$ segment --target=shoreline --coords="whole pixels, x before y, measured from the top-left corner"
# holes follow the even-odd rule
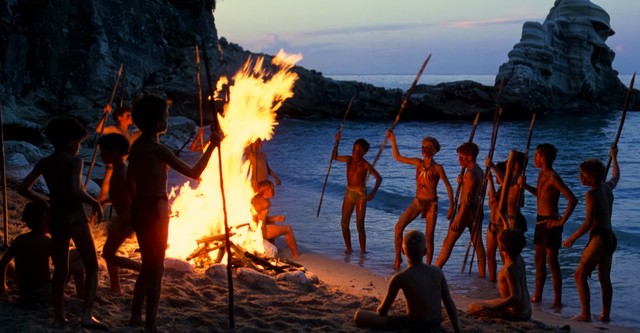
[[[380,302],[386,294],[389,278],[375,274],[362,267],[335,259],[330,258],[318,252],[303,248],[300,257],[297,261],[302,264],[310,271],[318,275],[321,282],[333,288],[362,297],[376,297]],[[593,333],[610,331],[624,333],[638,332],[638,330],[629,327],[617,326],[613,323],[603,323],[598,321],[586,322],[575,321],[545,312],[534,305],[531,323],[539,323],[545,326],[541,331],[578,332]],[[484,332],[484,325],[488,323],[498,324],[501,330],[504,325],[512,325],[518,327],[522,323],[486,318],[477,318],[466,315],[469,303],[480,300],[476,298],[459,295],[451,290],[451,294],[457,307],[462,331],[467,331],[471,329],[478,329],[477,325],[483,328],[479,330]],[[399,301],[405,298],[400,292],[392,308],[397,312],[398,310],[405,311]],[[445,322],[449,323],[446,315],[443,315],[443,326],[445,330],[452,331],[450,326],[445,326]],[[366,309],[375,311],[375,307]]]

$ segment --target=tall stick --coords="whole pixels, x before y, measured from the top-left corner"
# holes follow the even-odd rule
[[[453,213],[451,217],[453,218],[456,214],[461,190],[461,182],[457,184],[457,186],[454,201],[452,204],[454,208],[453,209]],[[479,120],[480,112],[478,112],[473,123],[468,142],[473,142],[473,140],[478,122]],[[466,171],[466,167],[461,167],[461,170],[459,176],[461,180]]]
[[[221,144],[218,148],[218,159],[219,179],[223,211],[225,232],[225,248],[227,255],[227,273],[229,297],[228,300],[228,305],[230,328],[235,328],[234,305],[234,292],[232,270],[232,256],[231,249],[230,232],[228,224],[228,217],[226,205],[226,198],[223,179],[223,170],[221,148]],[[211,79],[211,75],[207,53],[206,44],[206,39],[202,38],[202,48],[205,65],[205,70],[207,79],[208,89],[213,114],[212,125],[212,130],[219,130],[220,126],[218,118],[218,113],[215,108],[214,99],[214,88]],[[224,92],[225,103],[228,103],[228,93]],[[218,51],[222,52],[221,47]]]
[[[0,152],[2,172],[2,185],[3,207],[4,236],[4,245],[5,250],[8,246],[8,229],[9,215],[8,210],[7,179],[6,172],[5,149],[4,141],[3,124],[3,109],[1,103],[0,106]],[[0,272],[3,274],[5,272]]]
[[[430,53],[423,63],[412,84],[406,93],[402,103],[393,123],[390,127],[388,131],[393,131],[399,120],[401,115],[407,104],[409,99],[423,72],[431,57]],[[381,155],[382,152],[385,147],[389,137],[385,135],[384,139],[372,163],[372,166],[376,166],[375,165]]]
[[[317,219],[319,216],[320,212],[327,183],[331,168],[333,159],[334,159],[334,154],[337,150],[339,144],[339,140],[336,140],[332,149],[330,161],[328,167],[323,185],[320,199],[319,204],[317,211]],[[351,98],[349,102],[342,120],[340,123],[338,130],[339,135],[341,133],[344,125],[344,121],[346,120],[347,116],[352,105],[353,100],[355,99],[356,95],[354,94]]]
[[[630,97],[633,91],[634,84],[636,75],[636,73],[634,72],[626,95],[623,107],[623,111],[618,130],[615,138],[613,142],[612,147],[616,147],[618,143],[624,124],[626,117],[628,106],[630,101]],[[608,175],[609,169],[612,161],[611,154],[609,157],[606,168],[605,177],[604,179],[606,180],[606,175]]]
[[[520,176],[524,176],[528,162],[530,147],[533,131],[534,126],[536,117],[536,113],[534,112],[531,119],[528,137],[526,145],[525,154],[523,164],[521,168],[520,175]],[[524,188],[524,182],[521,182],[523,183],[519,185],[519,197],[518,202],[520,206],[521,204],[523,199],[524,193],[523,186]]]
[[[95,143],[92,159],[89,166],[86,177],[84,186],[85,190],[88,185],[90,178],[91,173],[96,161],[98,150],[98,145]],[[112,105],[123,70],[123,64],[121,64],[113,87],[109,101],[107,105],[111,106]],[[96,139],[97,144],[97,138],[101,137],[103,133],[109,113],[104,113],[102,121],[102,127],[98,136]]]
[[[204,146],[204,139],[203,126],[204,128],[203,119],[203,113],[202,92],[200,64],[199,48],[197,44],[195,45],[196,61],[196,69],[197,73],[196,77],[197,79],[198,95],[199,117],[200,122],[198,134],[196,138],[190,147],[190,151],[194,151],[198,150],[198,142],[200,148]]]
[[[483,181],[478,205],[476,211],[474,221],[471,228],[471,235],[466,250],[461,272],[464,272],[468,258],[470,248],[482,223],[483,210],[488,181],[487,177],[483,177]],[[492,133],[490,146],[488,154],[488,158],[492,160],[497,140],[500,118],[502,111],[502,107],[499,107],[497,111],[494,114]],[[491,170],[487,167],[485,171],[485,175]],[[471,261],[469,270],[471,270],[473,259]]]

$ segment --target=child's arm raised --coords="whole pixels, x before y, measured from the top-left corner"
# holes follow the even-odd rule
[[[205,150],[203,154],[193,167],[192,167],[177,157],[173,151],[164,145],[160,145],[159,151],[162,159],[167,165],[179,173],[193,179],[198,179],[206,167],[214,149],[219,146],[222,139],[222,133],[218,131],[212,131],[210,139],[210,143]]]

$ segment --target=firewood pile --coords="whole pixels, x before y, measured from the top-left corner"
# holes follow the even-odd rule
[[[282,273],[294,271],[303,271],[306,269],[301,265],[285,258],[274,258],[252,253],[247,251],[239,245],[230,240],[229,243],[232,256],[232,267],[248,267],[262,273],[274,276]],[[202,238],[197,240],[197,248],[186,258],[187,262],[192,260],[197,267],[207,267],[221,262],[226,252],[226,238],[224,234],[221,234]],[[209,253],[215,252],[213,258]],[[230,233],[229,238],[236,234]]]

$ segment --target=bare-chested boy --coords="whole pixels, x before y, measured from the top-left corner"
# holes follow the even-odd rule
[[[261,151],[263,143],[262,139],[258,138],[250,145],[245,150],[245,158],[250,162],[250,177],[253,190],[258,193],[258,184],[266,179],[267,181],[270,175],[274,180],[276,185],[281,185],[281,180],[275,172],[269,166],[266,153]]]
[[[347,175],[347,186],[342,208],[341,225],[346,254],[352,253],[350,226],[351,217],[355,207],[356,213],[356,225],[359,237],[360,253],[366,253],[366,238],[365,225],[366,206],[367,202],[373,199],[382,181],[382,177],[370,163],[364,159],[364,155],[368,152],[370,145],[365,139],[360,138],[354,142],[351,156],[341,155],[337,155],[337,145],[332,153],[333,159],[337,161],[347,163],[346,171]],[[366,182],[368,173],[375,177],[375,184],[371,192],[367,193]],[[339,131],[336,135],[336,141],[341,140]]]
[[[254,219],[256,223],[262,222],[262,232],[263,238],[268,240],[273,239],[279,236],[284,236],[287,244],[292,253],[292,258],[298,258],[298,254],[296,242],[291,226],[289,225],[275,224],[277,223],[281,223],[285,221],[285,215],[280,215],[270,216],[269,211],[271,204],[270,200],[274,194],[274,184],[268,180],[263,180],[258,185],[258,192],[252,199],[252,206],[255,212]]]
[[[402,271],[397,273],[391,278],[386,296],[377,309],[377,313],[369,310],[359,310],[354,314],[354,319],[357,326],[388,330],[405,330],[422,332],[439,331],[442,319],[441,303],[445,307],[454,331],[460,332],[456,306],[450,294],[446,278],[440,269],[434,266],[423,264],[422,259],[426,251],[426,241],[425,236],[421,231],[411,230],[403,238],[403,252],[407,258],[408,267]],[[397,295],[401,289],[407,301],[406,316],[388,316],[389,311]]]
[[[81,324],[85,328],[105,329],[106,327],[93,317],[92,313],[98,281],[98,262],[94,243],[83,204],[91,205],[95,214],[102,220],[102,208],[99,202],[87,193],[82,185],[82,176],[83,160],[77,156],[81,143],[87,136],[86,128],[73,117],[57,117],[50,121],[45,130],[45,135],[55,148],[53,153],[37,162],[32,171],[25,178],[18,189],[21,195],[50,209],[49,228],[53,243],[52,260],[55,267],[51,283],[54,309],[54,318],[53,327],[62,328],[67,324],[64,312],[64,289],[69,270],[69,246],[72,239],[82,259],[86,275],[84,307]],[[49,191],[49,198],[31,189],[34,184],[42,174]]]
[[[111,291],[119,293],[121,290],[119,276],[119,267],[139,271],[141,264],[128,258],[123,257],[116,255],[118,248],[123,244],[125,240],[133,236],[133,231],[130,224],[131,200],[127,191],[125,177],[126,177],[127,167],[125,160],[129,153],[130,144],[127,138],[120,134],[114,133],[103,135],[99,138],[98,143],[103,161],[107,164],[112,166],[112,172],[108,182],[103,185],[102,189],[108,192],[109,198],[116,213],[116,218],[112,221],[108,227],[108,234],[103,248],[102,255],[105,259],[107,263],[107,268],[110,280]]]
[[[488,204],[490,211],[490,219],[486,235],[486,249],[487,261],[488,277],[489,281],[494,282],[496,281],[497,268],[496,253],[498,250],[498,242],[499,236],[505,228],[505,225],[499,205],[501,189],[500,187],[496,190],[493,179],[493,175],[489,172],[486,176],[488,181]],[[506,169],[506,162],[499,162],[493,167],[497,170],[504,173]],[[501,251],[499,252],[503,265],[504,263],[504,257]],[[501,184],[501,180],[495,179],[500,184]]]
[[[602,312],[598,319],[604,322],[610,322],[610,317],[613,291],[610,276],[613,254],[617,246],[617,239],[612,229],[611,218],[614,197],[612,193],[620,178],[620,173],[617,158],[617,146],[611,149],[611,157],[613,166],[611,179],[603,184],[606,176],[606,167],[598,160],[586,160],[580,166],[580,182],[589,188],[585,195],[586,207],[586,219],[579,229],[566,239],[563,245],[570,248],[577,239],[589,231],[590,235],[589,240],[584,250],[579,264],[574,275],[581,304],[581,314],[574,319],[584,321],[591,321],[590,299],[590,291],[587,279],[593,270],[598,266],[598,277],[602,291]]]
[[[474,235],[474,223],[482,223],[482,214],[476,219],[480,202],[480,198],[484,173],[476,163],[476,159],[479,152],[478,146],[471,142],[465,142],[457,148],[459,165],[467,170],[461,180],[461,191],[460,202],[458,212],[451,223],[444,241],[442,247],[441,251],[436,261],[436,266],[442,268],[448,260],[451,254],[453,247],[465,229],[469,229],[475,249],[478,262],[478,273],[480,277],[485,277],[486,261],[486,255],[482,240],[481,224],[477,226]]]
[[[483,317],[500,318],[513,321],[525,321],[530,320],[532,311],[529,293],[526,280],[526,269],[524,261],[520,254],[525,245],[526,241],[523,234],[520,230],[513,228],[503,230],[499,237],[499,246],[505,261],[498,277],[498,289],[501,297],[494,299],[469,304],[469,314]]]
[[[546,278],[546,267],[545,258],[551,271],[554,294],[553,307],[558,308],[562,306],[562,277],[558,257],[559,249],[561,245],[563,227],[577,205],[577,198],[551,166],[557,155],[556,147],[548,143],[544,143],[537,146],[534,158],[534,166],[540,169],[536,188],[526,184],[523,186],[537,198],[537,214],[534,241],[535,248],[534,259],[536,270],[536,278],[534,294],[531,301],[535,303],[541,302],[543,290]],[[561,217],[559,213],[559,199],[561,194],[567,199],[567,205]]]
[[[169,210],[167,194],[168,168],[172,168],[179,173],[196,180],[204,171],[214,149],[220,144],[221,136],[218,131],[212,131],[210,143],[193,167],[180,160],[171,149],[159,142],[159,136],[166,132],[168,124],[168,106],[166,101],[159,96],[148,94],[134,102],[132,114],[133,120],[142,133],[132,145],[129,157],[129,164],[126,177],[127,188],[132,199],[131,212],[131,225],[137,235],[142,260],[141,271],[135,284],[130,325],[142,325],[142,308],[146,298],[146,307],[145,330],[151,332],[157,332],[155,320],[157,316],[168,236]]]
[[[440,150],[440,144],[435,138],[426,136],[422,141],[422,154],[423,158],[409,158],[401,155],[398,148],[395,137],[392,131],[388,131],[387,134],[391,142],[394,159],[402,163],[413,165],[416,171],[416,196],[410,205],[403,212],[395,226],[394,231],[395,258],[394,269],[398,270],[402,261],[401,255],[402,235],[405,228],[420,214],[425,217],[426,229],[426,263],[431,266],[434,250],[434,233],[437,220],[438,204],[437,185],[441,178],[446,188],[450,205],[448,210],[447,219],[451,219],[453,212],[453,195],[452,188],[443,167],[433,159],[434,155]]]

